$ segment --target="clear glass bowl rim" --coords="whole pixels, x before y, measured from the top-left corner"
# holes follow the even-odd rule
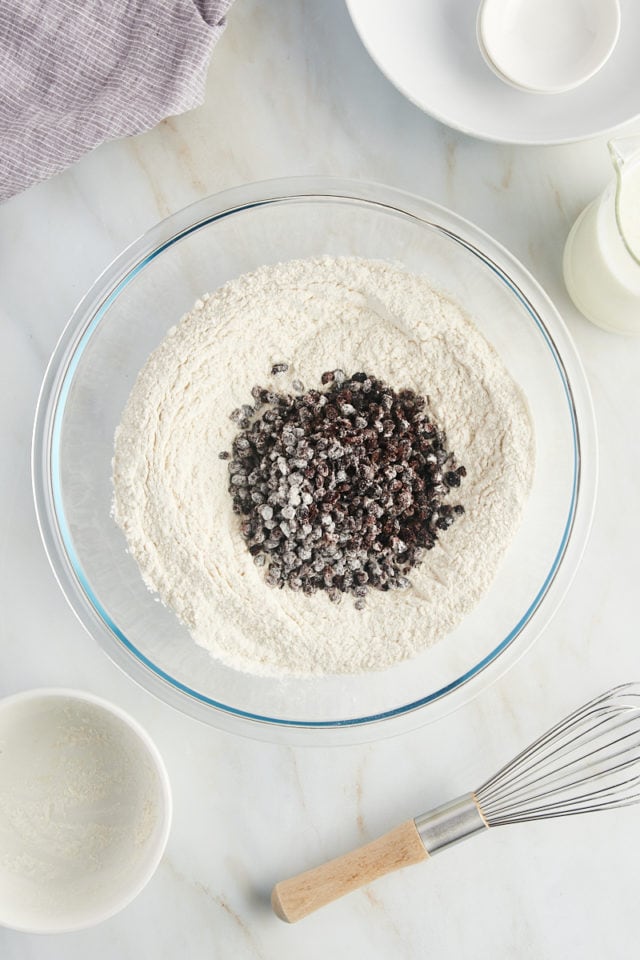
[[[473,224],[444,207],[412,194],[377,183],[326,177],[291,177],[242,185],[199,200],[159,222],[131,244],[110,263],[76,307],[53,352],[43,380],[35,418],[32,448],[32,480],[36,512],[43,543],[56,579],[76,616],[113,662],[141,686],[188,715],[225,729],[260,739],[274,740],[274,727],[286,730],[285,740],[306,743],[310,732],[321,734],[325,742],[346,742],[340,731],[351,730],[350,742],[378,738],[384,723],[385,735],[402,732],[452,712],[510,669],[548,625],[573,579],[586,545],[594,511],[598,469],[595,421],[589,387],[576,349],[560,314],[536,280],[506,249]],[[111,304],[131,279],[160,253],[189,234],[237,212],[270,204],[322,199],[360,202],[417,220],[441,232],[479,258],[520,301],[547,342],[561,376],[571,416],[574,444],[573,495],[560,548],[533,602],[506,637],[474,667],[444,687],[420,699],[379,714],[342,720],[310,721],[261,716],[206,697],[171,677],[146,657],[117,627],[94,595],[77,557],[65,521],[57,479],[57,441],[66,397],[82,350]]]

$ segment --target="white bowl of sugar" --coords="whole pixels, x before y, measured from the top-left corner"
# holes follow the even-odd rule
[[[120,911],[143,889],[157,868],[168,840],[172,808],[169,781],[161,756],[148,735],[136,721],[114,705],[84,692],[53,689],[22,692],[0,701],[0,925],[34,933],[68,932],[94,925]]]

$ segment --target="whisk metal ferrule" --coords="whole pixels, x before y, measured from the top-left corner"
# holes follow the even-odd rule
[[[477,789],[399,826],[369,843],[322,866],[276,885],[272,901],[277,915],[292,922],[372,880],[404,866],[421,862],[428,856],[487,829],[505,824],[565,816],[621,807],[640,802],[640,683],[627,683],[606,692],[579,708],[540,737]]]
[[[452,845],[488,828],[488,824],[485,820],[479,808],[475,796],[471,793],[459,797],[416,818],[414,822],[427,852],[430,856]]]

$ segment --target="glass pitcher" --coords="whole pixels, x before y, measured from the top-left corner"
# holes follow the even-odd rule
[[[578,217],[566,242],[563,264],[565,282],[572,300],[585,317],[605,329],[622,333],[640,335],[640,136],[613,139],[608,146],[616,174],[614,181]]]

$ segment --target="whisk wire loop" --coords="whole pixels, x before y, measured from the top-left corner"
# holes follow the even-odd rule
[[[640,800],[640,683],[628,683],[600,695],[570,714],[515,757],[475,792],[479,807],[489,826],[577,814],[629,805]]]

